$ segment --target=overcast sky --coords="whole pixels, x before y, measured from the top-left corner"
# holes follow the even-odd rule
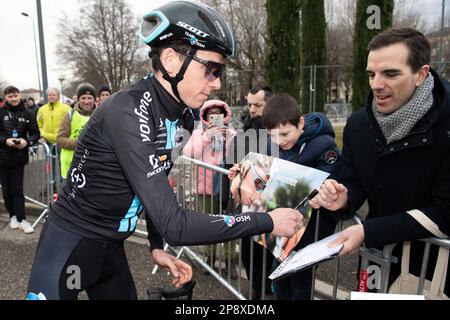
[[[12,84],[16,86],[21,90],[31,88],[39,89],[32,22],[30,18],[22,16],[20,12],[25,12],[32,16],[35,22],[36,37],[38,37],[37,23],[36,0],[18,0],[8,1],[0,0],[0,79],[8,84]],[[82,1],[74,0],[41,0],[48,78],[48,85],[60,88],[59,76],[63,73],[63,66],[57,65],[56,51],[56,47],[58,32],[57,26],[58,20],[64,11],[70,15],[77,15]],[[154,8],[172,0],[126,0],[130,5],[137,16],[142,16]],[[38,51],[39,55],[39,44],[37,41]]]
[[[38,88],[38,80],[32,23],[31,19],[20,15],[24,11],[34,18],[37,34],[36,0],[19,0],[7,1],[1,0],[0,5],[0,79],[8,84],[13,84],[21,89]],[[72,16],[77,14],[82,2],[77,0],[41,0],[44,25],[44,33],[49,86],[60,87],[59,77],[63,71],[63,67],[59,66],[55,55],[58,31],[56,25],[63,11]],[[131,6],[136,15],[141,16],[156,7],[171,0],[126,0]],[[426,15],[432,19],[439,19],[441,12],[441,6],[442,0],[411,0],[411,4],[422,4]],[[450,6],[450,1],[446,0],[446,7]]]

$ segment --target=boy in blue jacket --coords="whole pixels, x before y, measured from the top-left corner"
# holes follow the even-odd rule
[[[330,121],[323,113],[313,113],[302,116],[297,101],[287,94],[276,94],[267,101],[262,117],[262,124],[267,129],[272,141],[276,146],[272,144],[271,149],[278,146],[279,155],[281,159],[290,161],[327,172],[333,176],[337,176],[340,166],[341,154],[334,139],[335,133]],[[272,287],[278,300],[292,300],[309,299],[311,295],[312,279],[312,267],[288,277],[274,281]],[[326,237],[335,231],[337,220],[331,215],[326,214],[321,211],[319,218],[319,227],[318,240]],[[317,210],[313,210],[309,223],[304,234],[294,250],[298,250],[313,242],[315,237]]]

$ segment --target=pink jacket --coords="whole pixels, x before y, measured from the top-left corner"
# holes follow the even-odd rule
[[[225,110],[226,114],[224,118],[224,124],[227,126],[231,116],[231,110],[227,104],[220,100],[210,100],[205,102],[200,111],[200,116],[202,127],[193,131],[192,135],[188,142],[183,149],[183,155],[217,166],[223,159],[222,151],[215,151],[212,147],[212,140],[209,139],[205,133],[205,129],[210,125],[205,119],[207,109],[214,107],[219,106]],[[201,194],[212,195],[213,183],[213,171],[206,169],[206,193],[204,187],[204,183],[205,169],[199,166],[198,173],[194,179],[198,176],[197,194]],[[226,137],[226,145],[225,150],[227,150],[237,132],[233,128],[229,128]]]

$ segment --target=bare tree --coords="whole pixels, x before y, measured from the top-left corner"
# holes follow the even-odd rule
[[[138,19],[132,13],[130,8],[124,0],[83,0],[78,18],[71,19],[67,16],[63,17],[59,23],[60,35],[57,54],[60,63],[67,69],[73,72],[76,78],[74,82],[87,81],[98,87],[103,84],[108,84],[114,92],[129,84],[145,74],[149,67],[145,68],[145,62],[143,49],[138,40]]]
[[[425,12],[423,3],[421,4],[411,0],[396,0],[394,4],[394,8],[393,27],[409,27],[417,29],[425,32],[429,30],[426,19],[424,13]]]
[[[7,84],[1,77],[0,80],[0,97],[4,96],[3,95],[3,91],[4,89],[7,85]]]
[[[235,59],[229,63],[230,67],[226,75],[227,82],[223,90],[235,90],[233,97],[228,96],[234,100],[238,94],[238,99],[242,101],[249,88],[256,83],[264,81],[264,62],[265,52],[266,18],[265,0],[204,0],[204,2],[218,10],[226,19],[234,33],[237,50]],[[235,85],[239,82],[239,86]]]
[[[351,80],[351,72],[350,67],[352,63],[352,47],[354,35],[354,29],[356,9],[356,2],[349,0],[338,1],[330,0],[326,0],[325,5],[327,25],[328,69],[328,100],[331,101],[338,98],[342,98],[346,102],[350,100]]]
[[[338,0],[340,1],[332,0],[325,0],[325,7],[327,24],[332,27],[332,26],[341,25],[345,26],[350,31],[351,31],[348,35],[353,38],[353,34],[354,30],[356,9],[356,2],[353,0]]]

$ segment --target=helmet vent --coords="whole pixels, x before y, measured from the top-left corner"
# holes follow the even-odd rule
[[[218,34],[220,34],[215,25],[206,14],[199,10],[198,13],[199,18],[204,22],[209,30],[208,31],[212,33],[215,37],[220,38],[222,37]]]
[[[160,20],[157,16],[152,16],[144,19],[144,20],[141,27],[141,31],[144,36],[147,36],[151,34],[158,26],[161,22],[161,18]]]

